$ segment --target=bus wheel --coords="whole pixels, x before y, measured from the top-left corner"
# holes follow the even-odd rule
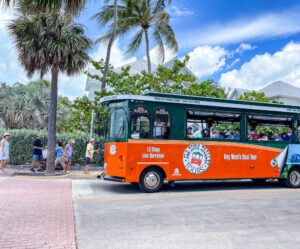
[[[149,167],[151,168],[146,168],[143,172],[140,177],[139,186],[142,191],[150,193],[156,192],[160,191],[163,185],[164,177],[163,178],[163,173],[160,169],[153,167]]]
[[[287,186],[293,188],[299,188],[300,186],[300,173],[299,169],[294,167],[295,168],[293,168],[289,171],[288,178],[286,180]]]
[[[258,183],[263,183],[268,179],[251,179],[253,182]]]

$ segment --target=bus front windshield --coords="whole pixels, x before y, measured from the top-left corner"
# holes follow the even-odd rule
[[[110,112],[110,124],[109,135],[109,139],[124,139],[126,136],[127,127],[126,114],[126,110],[123,108],[115,108],[117,109],[112,109]]]

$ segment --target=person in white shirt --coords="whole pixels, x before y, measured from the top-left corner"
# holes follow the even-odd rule
[[[3,135],[3,139],[0,142],[0,172],[4,172],[4,169],[7,164],[10,160],[9,151],[9,142],[8,142],[11,137],[12,136],[8,133],[6,133]]]

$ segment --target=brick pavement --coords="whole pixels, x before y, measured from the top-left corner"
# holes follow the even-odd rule
[[[75,225],[73,213],[72,196],[71,183],[70,179],[50,179],[23,177],[10,177],[0,182],[0,248],[27,249],[46,249],[76,248],[75,229]]]

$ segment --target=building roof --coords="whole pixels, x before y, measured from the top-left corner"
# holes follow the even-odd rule
[[[284,97],[300,99],[300,88],[294,86],[285,82],[281,81],[277,81],[277,82],[272,83],[263,88],[258,91],[263,92],[264,92],[266,96],[270,98],[279,97],[279,96]]]
[[[234,88],[231,92],[228,97],[228,99],[235,99],[239,97],[241,95],[246,92],[250,92],[251,90],[239,88]]]

